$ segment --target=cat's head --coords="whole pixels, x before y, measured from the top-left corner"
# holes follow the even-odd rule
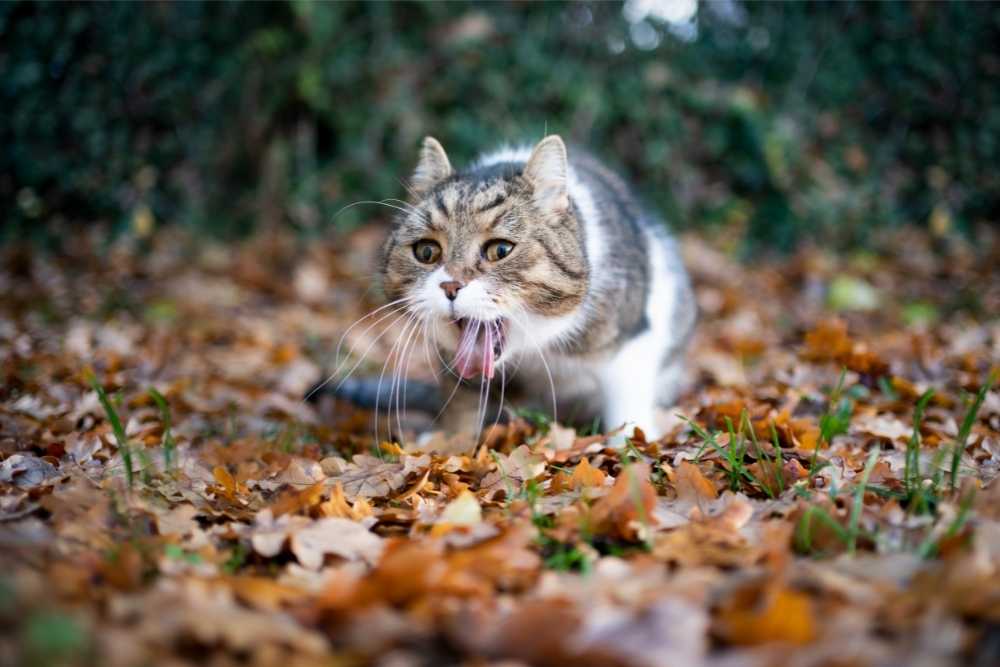
[[[455,171],[440,143],[429,136],[424,140],[418,165],[410,181],[411,202],[396,222],[384,249],[382,279],[387,296],[392,300],[405,299],[410,311],[423,319],[439,346],[456,351],[455,368],[467,378],[480,372],[492,377],[493,369],[514,355],[546,344],[564,334],[584,300],[590,278],[581,226],[569,195],[570,175],[565,145],[558,136],[549,136],[536,145],[525,160],[498,161]]]

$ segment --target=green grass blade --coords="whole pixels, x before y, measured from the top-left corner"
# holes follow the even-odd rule
[[[125,467],[125,474],[128,486],[132,488],[134,480],[131,450],[121,421],[115,408],[104,389],[92,374],[89,379],[92,387],[96,392],[111,424]]]
[[[911,497],[920,491],[920,474],[919,455],[922,442],[920,428],[926,406],[934,394],[934,389],[932,388],[924,392],[918,399],[914,412],[912,433],[906,451],[904,475],[904,483],[908,493]]]
[[[164,430],[162,439],[162,443],[164,452],[164,461],[165,469],[171,469],[174,462],[176,445],[172,433],[172,424],[169,404],[165,398],[159,391],[154,388],[150,388],[148,393],[157,405],[161,418]]]
[[[956,490],[958,483],[958,470],[962,454],[981,407],[987,394],[996,380],[995,374],[991,374],[977,393],[975,398],[966,413],[959,431],[953,450],[950,475],[950,486],[952,491]]]
[[[855,490],[853,506],[848,529],[848,552],[853,555],[856,548],[856,544],[863,507],[864,495],[870,475],[877,461],[880,450],[877,446],[869,455],[865,465],[859,485]]]
[[[811,540],[812,536],[812,526],[814,518],[827,525],[841,542],[848,545],[849,539],[848,532],[823,508],[816,506],[810,506],[804,512],[795,529],[795,543],[801,553],[810,553],[813,549]]]

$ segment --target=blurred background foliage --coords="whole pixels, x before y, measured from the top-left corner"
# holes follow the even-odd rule
[[[387,208],[346,204],[401,196],[422,135],[437,135],[457,164],[502,141],[537,141],[547,130],[588,146],[631,177],[650,202],[678,226],[711,227],[752,243],[787,249],[802,238],[841,244],[862,243],[879,228],[908,223],[928,225],[940,233],[996,220],[1000,201],[1000,3],[764,3],[631,0],[625,3],[172,3],[0,4],[0,191],[7,238],[62,224],[102,221],[143,235],[158,224],[182,224],[227,236],[265,225],[292,225],[309,235],[385,217]]]

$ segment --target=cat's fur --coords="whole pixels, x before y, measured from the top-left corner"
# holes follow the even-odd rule
[[[461,332],[455,318],[502,323],[504,343],[496,360],[497,373],[509,381],[512,374],[538,406],[551,411],[550,397],[553,386],[561,410],[574,409],[599,414],[606,429],[635,424],[656,435],[655,407],[672,403],[682,382],[685,349],[695,324],[696,310],[689,280],[676,248],[661,221],[642,208],[624,181],[589,155],[575,151],[570,155],[559,136],[548,136],[533,148],[505,149],[484,156],[463,170],[454,169],[439,142],[426,137],[411,184],[411,204],[396,222],[383,250],[382,279],[389,299],[410,299],[409,309],[421,317],[444,354],[454,354]],[[428,238],[440,246],[440,258],[428,265],[417,260],[413,245]],[[483,246],[494,238],[514,242],[509,255],[495,262],[487,258]],[[451,301],[441,283],[461,286]]]

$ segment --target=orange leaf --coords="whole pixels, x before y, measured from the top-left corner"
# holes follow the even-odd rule
[[[799,645],[811,642],[816,636],[816,623],[811,599],[805,594],[783,587],[771,587],[761,593],[756,603],[747,607],[742,605],[744,598],[723,609],[720,614],[721,633],[733,644],[754,645],[775,642],[785,642]],[[737,594],[737,598],[747,597]]]
[[[559,472],[552,476],[548,492],[554,495],[567,490],[572,487],[572,479],[570,475],[564,472]]]
[[[679,499],[695,502],[703,500],[711,500],[717,498],[717,492],[711,481],[705,477],[697,466],[687,461],[682,461],[677,469],[675,483]]]
[[[232,476],[224,466],[216,466],[213,470],[213,476],[217,483],[221,486],[225,496],[231,500],[235,500],[236,486],[236,482]]]
[[[290,603],[299,602],[309,597],[309,593],[302,589],[287,585],[265,577],[249,576],[241,576],[228,578],[234,593],[242,600],[253,607],[270,611],[275,611]]]
[[[322,498],[325,489],[323,482],[319,482],[304,489],[287,492],[281,496],[270,507],[275,518],[284,514],[293,514],[310,508],[318,504]]]
[[[572,488],[577,489],[583,487],[598,487],[603,486],[606,476],[604,472],[597,468],[592,467],[585,456],[574,469],[571,480]]]

